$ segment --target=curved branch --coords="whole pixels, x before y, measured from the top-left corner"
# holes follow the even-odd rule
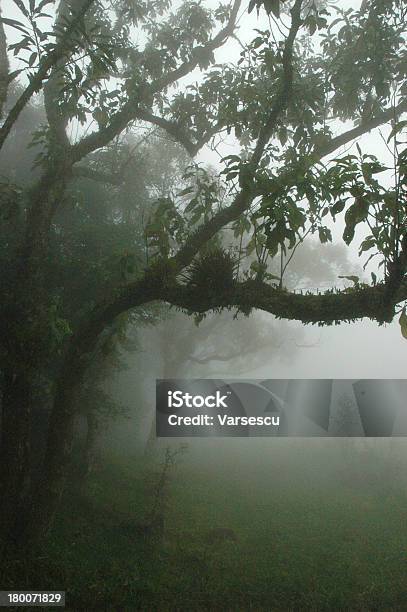
[[[155,115],[149,111],[144,109],[139,109],[135,114],[136,118],[155,125],[167,132],[171,136],[184,147],[191,157],[194,157],[198,151],[205,143],[200,144],[194,144],[182,127],[177,123]]]
[[[384,300],[386,288],[385,284],[365,287],[352,291],[341,291],[337,293],[315,294],[307,294],[303,295],[282,290],[268,284],[253,280],[237,283],[233,287],[215,295],[208,295],[206,291],[177,284],[163,292],[162,298],[173,305],[191,312],[201,313],[213,310],[235,307],[246,312],[253,308],[263,310],[272,314],[281,319],[296,320],[306,324],[331,324],[367,318],[380,322],[389,321],[385,317],[387,313],[387,307]],[[398,303],[407,299],[407,284],[403,284],[399,289],[392,302],[393,307]]]
[[[325,323],[367,317],[383,321],[383,303],[386,293],[386,285],[379,284],[374,287],[362,288],[357,291],[324,295],[303,295],[288,293],[258,282],[238,283],[231,294],[220,296],[208,304],[201,295],[201,307],[195,302],[193,292],[179,285],[169,293],[158,292],[153,299],[162,299],[174,305],[200,312],[212,309],[232,306],[263,309],[281,318],[294,319],[304,322]],[[211,219],[197,230],[168,264],[172,269],[172,274],[189,264],[202,245],[227,224],[234,220],[245,211],[257,194],[246,187],[239,192],[230,206],[220,211]],[[115,305],[111,304],[106,311],[102,305],[95,310],[102,328],[113,320],[109,313],[114,317],[124,311],[139,305],[144,285],[149,277],[155,283],[151,269],[147,269],[143,280],[123,289]],[[328,144],[315,150],[314,154],[310,155],[310,167],[322,158],[360,135],[369,131],[392,119],[391,109],[381,113],[362,126],[352,129],[331,140]],[[392,298],[392,307],[407,298],[407,284],[402,283]],[[407,109],[407,102],[403,102],[396,109],[399,114]],[[157,284],[166,283],[162,280]],[[146,303],[147,298],[140,303]],[[175,295],[179,291],[179,298]],[[250,298],[250,290],[253,294]]]
[[[159,267],[146,272],[143,278],[122,288],[115,296],[94,308],[88,319],[84,321],[71,340],[64,362],[63,375],[61,380],[62,390],[74,384],[85,368],[83,360],[89,356],[95,348],[99,335],[120,314],[147,303],[160,300],[192,313],[203,313],[209,311],[236,308],[248,313],[253,308],[268,312],[281,319],[296,320],[306,324],[334,324],[366,318],[380,322],[389,321],[386,299],[387,284],[383,283],[372,286],[365,286],[352,290],[347,290],[322,294],[301,294],[289,292],[257,280],[250,280],[239,282],[214,294],[208,293],[207,287],[199,288],[180,284],[175,281],[170,268]],[[403,282],[392,298],[392,307],[407,299],[407,282]]]

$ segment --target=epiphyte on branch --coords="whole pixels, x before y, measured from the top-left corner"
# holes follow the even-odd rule
[[[216,247],[203,254],[199,255],[191,264],[186,274],[187,283],[194,287],[200,287],[204,288],[209,292],[215,292],[222,291],[233,286],[236,280],[237,259],[231,253],[219,247]]]

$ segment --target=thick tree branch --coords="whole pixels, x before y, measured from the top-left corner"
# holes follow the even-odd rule
[[[14,124],[22,111],[34,93],[38,92],[41,88],[44,80],[50,71],[72,46],[72,35],[75,30],[94,1],[95,0],[84,0],[83,5],[72,20],[54,49],[41,60],[37,71],[30,80],[29,84],[17,100],[13,107],[10,111],[3,125],[0,129],[0,149],[1,149]]]
[[[210,308],[235,306],[261,308],[283,318],[292,318],[305,322],[328,322],[367,317],[382,319],[383,309],[383,299],[386,293],[384,285],[361,289],[356,292],[324,295],[299,295],[280,291],[263,284],[240,283],[232,294],[228,294],[227,298],[220,296],[217,303]],[[224,226],[234,220],[246,209],[256,194],[247,188],[240,191],[231,205],[218,213],[195,233],[172,260],[173,272],[188,265],[199,248]],[[96,318],[103,328],[103,319],[111,323],[110,315],[115,316],[138,305],[145,284],[155,283],[151,269],[147,269],[143,280],[124,288],[117,299],[107,307],[101,306],[94,311],[98,313]],[[315,150],[314,154],[310,156],[310,166],[355,138],[389,121],[393,116],[393,109],[388,109],[361,126],[348,131],[333,139],[325,146]],[[164,299],[175,305],[193,310],[200,311],[199,306],[193,303],[192,291],[178,286],[169,294],[156,293],[154,299]],[[402,284],[393,298],[393,306],[407,298],[407,284]],[[397,108],[398,114],[406,110],[406,103],[402,102]],[[250,287],[253,293],[252,297],[243,294],[243,289]],[[174,295],[177,291],[181,292],[179,301]],[[203,303],[202,311],[209,309],[208,305]],[[161,285],[160,281],[155,280],[156,284]],[[339,314],[343,307],[343,315]],[[84,338],[88,335],[80,333]],[[232,305],[231,299],[236,300]]]
[[[65,364],[63,384],[67,382],[66,376],[71,367],[74,371],[72,375],[74,380],[83,370],[83,359],[94,350],[98,336],[119,315],[138,306],[154,301],[160,300],[194,313],[202,313],[212,310],[238,308],[245,312],[253,308],[268,312],[281,319],[298,320],[305,324],[309,323],[328,324],[367,318],[381,322],[387,320],[386,287],[385,283],[348,290],[318,294],[300,294],[279,289],[272,285],[254,280],[239,282],[213,294],[209,293],[207,287],[193,287],[176,282],[170,265],[147,270],[143,278],[121,289],[115,296],[96,307],[77,332],[70,345]],[[392,297],[392,307],[407,299],[407,282],[403,282]]]
[[[126,128],[135,118],[140,100],[138,101],[133,99],[128,101],[123,105],[122,109],[113,115],[110,121],[105,127],[101,128],[95,132],[90,134],[71,147],[70,155],[74,163],[79,162],[82,158],[96,150],[106,146],[117,136],[123,132]]]
[[[257,281],[250,280],[245,282],[236,283],[234,287],[226,289],[214,295],[208,295],[207,290],[201,290],[177,284],[163,291],[162,298],[175,306],[194,312],[202,313],[209,310],[236,307],[246,312],[252,308],[259,309],[270,313],[281,319],[296,320],[306,323],[329,324],[366,318],[383,322],[386,315],[384,300],[386,288],[385,284],[335,293],[302,295],[285,291]],[[392,303],[393,307],[407,298],[407,284],[403,284],[393,298]]]

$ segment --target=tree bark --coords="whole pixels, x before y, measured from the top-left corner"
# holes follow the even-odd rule
[[[46,450],[41,478],[30,496],[30,503],[25,524],[23,536],[24,541],[35,544],[41,541],[51,528],[57,510],[70,472],[74,422],[76,411],[76,398],[90,359],[97,344],[99,336],[109,321],[119,314],[116,302],[108,301],[101,309],[91,314],[89,318],[70,341],[68,350],[62,365],[58,379],[50,419]],[[134,298],[136,307],[158,298],[155,285],[159,283],[157,278],[150,287],[151,277],[141,281],[138,296]],[[123,302],[119,310],[123,312]]]
[[[6,348],[4,386],[2,402],[2,430],[1,443],[0,488],[2,495],[0,537],[4,546],[10,541],[18,541],[24,529],[24,510],[30,471],[30,442],[33,407],[38,398],[38,391],[41,384],[41,377],[46,371],[47,362],[53,356],[49,354],[50,339],[49,296],[46,290],[46,261],[48,254],[48,237],[53,211],[65,191],[67,176],[65,169],[59,166],[47,170],[31,193],[31,207],[28,214],[26,235],[20,264],[14,284],[14,291],[4,308],[2,315],[7,322],[3,340]]]

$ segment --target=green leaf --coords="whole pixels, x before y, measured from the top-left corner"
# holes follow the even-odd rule
[[[46,6],[53,3],[53,0],[41,0],[37,7],[37,11],[39,11],[39,12]]]
[[[369,204],[366,197],[357,197],[354,202],[347,211],[345,215],[345,229],[343,233],[343,238],[345,242],[349,245],[352,241],[354,237],[356,225],[366,219],[368,212],[369,208]]]
[[[5,18],[1,18],[0,21],[6,25],[13,27],[17,29],[25,34],[27,34],[28,31],[26,27],[22,23],[12,19]]]
[[[407,322],[406,307],[404,307],[401,313],[399,320],[402,335],[406,340],[407,338]]]
[[[256,49],[262,45],[264,41],[263,37],[258,36],[253,40],[251,44],[254,49]]]
[[[331,215],[334,216],[337,214],[342,212],[346,204],[346,200],[338,200],[331,208]]]
[[[305,24],[308,28],[309,32],[311,36],[316,32],[317,28],[317,23],[316,19],[314,15],[310,15],[308,18],[307,20],[306,18]]]
[[[407,120],[402,120],[404,121],[397,122],[393,127],[387,140],[388,144],[392,138],[406,127],[407,127]]]
[[[367,184],[370,184],[372,179],[372,174],[371,165],[368,163],[362,163],[361,170],[362,168],[362,174],[364,179]]]
[[[361,244],[359,250],[359,255],[363,252],[367,251],[376,246],[376,242],[374,238],[372,237],[368,237],[370,238],[366,238]]]
[[[332,235],[330,229],[326,227],[319,227],[318,230],[319,238],[321,243],[323,244],[328,242],[332,242]]]
[[[270,14],[271,11],[277,19],[278,18],[280,17],[280,0],[268,0],[264,2],[264,5],[268,14]]]
[[[38,56],[37,52],[32,52],[29,59],[29,66],[32,67],[36,61]]]
[[[270,273],[266,273],[265,276],[266,279],[269,280],[276,280],[280,281],[281,277],[277,275]]]

